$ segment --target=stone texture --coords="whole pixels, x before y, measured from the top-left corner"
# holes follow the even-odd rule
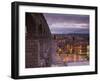
[[[26,13],[26,30],[25,37],[26,35],[25,42],[26,47],[25,50],[26,56],[25,60],[26,62],[25,64],[26,68],[30,68],[41,67],[50,67],[51,65],[51,35],[50,30],[44,17],[43,14],[37,13]]]

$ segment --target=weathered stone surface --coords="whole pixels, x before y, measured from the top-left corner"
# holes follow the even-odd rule
[[[26,46],[25,50],[26,56],[25,60],[26,62],[25,64],[26,68],[30,68],[41,67],[47,67],[51,66],[51,35],[50,30],[44,17],[43,14],[37,13],[26,13],[26,34],[25,32],[26,37],[25,41]]]

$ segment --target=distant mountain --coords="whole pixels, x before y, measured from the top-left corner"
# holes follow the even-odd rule
[[[70,36],[76,36],[80,37],[89,38],[89,33],[70,33],[68,34],[54,34],[52,35],[61,36],[65,36],[63,37]]]
[[[52,35],[64,36],[79,36],[84,37],[82,36],[89,37],[89,34],[87,33],[81,34],[83,33],[70,33],[68,34],[54,34]]]
[[[55,34],[51,35],[54,37],[58,37],[67,39],[69,41],[70,39],[70,43],[73,38],[75,42],[76,39],[77,43],[79,41],[89,41],[89,33],[83,33],[85,34],[81,33],[71,33],[67,34]]]

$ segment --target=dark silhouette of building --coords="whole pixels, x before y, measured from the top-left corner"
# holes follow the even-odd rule
[[[44,14],[38,13],[26,13],[26,30],[25,37],[26,35],[25,40],[25,46],[26,44],[25,48],[26,46],[25,51],[26,55],[25,62],[26,65],[24,66],[27,68],[44,67],[50,67],[51,65],[51,33],[47,23],[43,15]]]

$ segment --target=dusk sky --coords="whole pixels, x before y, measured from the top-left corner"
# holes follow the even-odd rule
[[[57,34],[61,34],[76,33],[89,33],[89,16],[87,15],[81,15],[67,14],[54,14],[44,13],[44,16],[48,24],[51,31],[51,33]]]

